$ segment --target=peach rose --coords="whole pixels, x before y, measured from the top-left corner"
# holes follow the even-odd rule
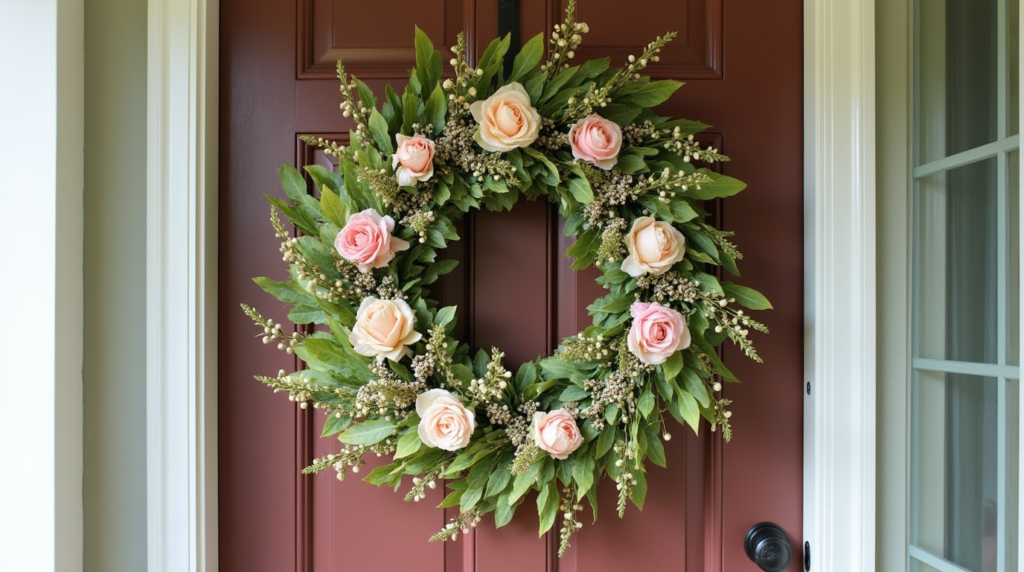
[[[691,336],[684,318],[678,311],[655,302],[650,303],[634,302],[630,310],[633,321],[627,340],[628,349],[643,363],[654,365],[662,364],[674,353],[690,346]]]
[[[464,448],[468,445],[475,427],[475,413],[464,407],[458,397],[443,389],[431,389],[417,396],[416,403],[416,410],[420,418],[418,433],[422,442],[429,447],[452,451]]]
[[[589,162],[602,169],[609,170],[616,164],[622,141],[622,133],[620,127],[615,123],[596,114],[591,114],[579,120],[569,131],[569,138],[573,157]]]
[[[367,209],[350,217],[344,228],[340,231],[335,240],[335,247],[343,258],[355,263],[360,271],[364,273],[373,268],[385,267],[394,257],[396,252],[407,250],[410,246],[408,242],[391,235],[395,225],[394,219],[389,216],[382,216],[373,209]]]
[[[419,181],[428,181],[434,174],[433,162],[435,147],[434,142],[420,135],[410,137],[398,133],[397,138],[398,148],[392,158],[398,181],[400,186],[414,186]]]
[[[644,273],[661,274],[669,270],[676,263],[683,259],[685,252],[685,237],[669,223],[656,220],[652,217],[638,217],[624,240],[629,254],[622,262],[621,269],[631,276],[636,277]]]
[[[531,104],[528,94],[521,84],[514,82],[499,89],[490,97],[485,100],[472,103],[470,110],[479,127],[474,136],[475,141],[485,150],[493,152],[506,152],[519,147],[527,147],[535,141],[538,135],[541,117]]]
[[[553,458],[563,460],[582,445],[583,438],[572,415],[566,409],[558,409],[548,413],[536,412],[533,417],[532,430],[534,440],[539,448],[551,454]]]
[[[410,306],[403,300],[381,300],[374,297],[365,297],[357,312],[355,324],[349,336],[349,340],[356,353],[382,361],[386,358],[397,361],[406,355],[411,355],[411,351],[407,346],[420,340],[422,335],[414,330],[415,316]]]

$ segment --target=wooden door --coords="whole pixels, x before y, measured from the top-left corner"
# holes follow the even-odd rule
[[[330,473],[306,478],[298,472],[316,455],[332,451],[337,443],[318,439],[322,418],[300,409],[253,380],[252,376],[296,367],[288,356],[267,351],[237,304],[254,303],[275,319],[285,319],[280,305],[259,290],[249,278],[284,274],[262,193],[280,194],[275,169],[282,164],[328,163],[325,156],[298,141],[303,133],[343,139],[350,126],[341,115],[333,61],[343,57],[349,70],[380,92],[389,81],[400,89],[414,60],[412,25],[418,24],[446,51],[463,28],[476,54],[497,34],[497,2],[466,0],[358,2],[335,0],[221,0],[220,410],[220,551],[222,571],[277,571],[596,572],[625,570],[756,571],[742,550],[744,535],[754,523],[772,520],[789,532],[794,558],[787,571],[800,571],[802,490],[802,129],[801,2],[797,0],[631,0],[579,0],[579,18],[591,28],[577,59],[611,56],[616,64],[664,31],[677,30],[681,34],[649,71],[652,76],[688,82],[660,112],[713,124],[707,140],[732,157],[723,172],[748,182],[748,191],[728,200],[716,213],[745,254],[742,282],[766,293],[776,309],[762,314],[772,334],[755,339],[765,363],[761,367],[728,348],[724,359],[744,383],[727,386],[725,395],[733,401],[734,439],[726,445],[704,426],[700,436],[676,426],[667,448],[669,469],[651,468],[645,511],[629,510],[622,521],[614,517],[614,487],[603,483],[601,521],[580,531],[566,557],[556,558],[557,533],[537,538],[535,516],[523,509],[512,524],[496,531],[488,521],[454,543],[428,543],[425,539],[445,525],[440,489],[420,503],[406,503],[395,493],[354,480],[338,483]],[[460,306],[460,338],[478,347],[500,346],[513,364],[550,352],[565,337],[590,324],[585,307],[600,294],[592,274],[569,271],[557,213],[546,203],[519,202],[510,214],[479,213],[468,219],[450,256],[464,261],[443,283],[442,299]],[[549,29],[562,18],[563,0],[520,0],[522,39]]]

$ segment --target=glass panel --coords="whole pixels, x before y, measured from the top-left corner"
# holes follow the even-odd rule
[[[914,255],[917,270],[914,291],[917,331],[915,356],[936,359],[995,363],[997,358],[997,287],[996,162],[994,158],[918,180],[916,193]]]
[[[1007,0],[1007,15],[1006,19],[1008,39],[1007,56],[1007,84],[1008,100],[1007,131],[1010,136],[1019,133],[1019,38],[1020,18],[1018,0]]]
[[[994,141],[996,137],[998,80],[997,53],[997,0],[927,0],[918,3],[918,18],[919,34],[917,47],[918,65],[918,165]]]
[[[999,513],[999,483],[996,458],[1007,453],[998,448],[998,379],[963,375],[921,372],[918,376],[915,425],[916,441],[912,461],[912,484],[917,508],[916,537],[911,540],[921,547],[969,570],[988,571],[996,556],[996,526]]]
[[[1006,430],[1007,439],[1006,454],[1006,468],[1007,472],[1006,483],[1007,499],[1006,504],[1006,526],[1005,543],[1007,551],[1006,558],[1006,571],[1018,571],[1018,532],[1019,498],[1019,465],[1018,461],[1020,416],[1019,401],[1019,380],[1008,380],[1006,396],[1007,417]]]
[[[1012,152],[1009,157],[1009,180],[1007,196],[1008,241],[1006,262],[1008,286],[1007,291],[1007,334],[1006,332],[1008,363],[1019,366],[1020,338],[1020,250],[1019,224],[1020,220],[1019,184],[1020,180],[1019,157],[1019,152]]]

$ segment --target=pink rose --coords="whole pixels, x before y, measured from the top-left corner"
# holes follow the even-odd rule
[[[434,173],[433,160],[435,149],[434,142],[420,135],[410,137],[399,133],[397,137],[398,149],[392,157],[393,164],[400,186],[414,186],[419,181],[428,181]]]
[[[573,157],[589,162],[602,169],[609,170],[616,164],[622,141],[622,133],[620,127],[615,123],[596,114],[591,114],[579,120],[569,131],[569,138]]]
[[[416,403],[416,410],[421,419],[417,430],[422,442],[429,447],[452,451],[464,448],[468,445],[475,427],[475,413],[464,407],[458,397],[442,389],[431,389],[417,396]]]
[[[369,269],[384,267],[394,258],[396,252],[407,250],[410,246],[408,242],[391,235],[395,225],[394,219],[389,216],[382,216],[373,209],[367,209],[350,217],[344,228],[340,231],[335,240],[335,247],[343,258],[355,263],[360,271],[366,273]]]
[[[655,302],[650,303],[634,302],[630,309],[633,322],[627,340],[629,350],[643,363],[654,365],[662,364],[674,353],[690,346],[691,338],[685,319],[679,312]]]
[[[362,300],[356,316],[356,321],[349,336],[349,340],[355,352],[361,355],[373,357],[380,361],[386,358],[396,361],[412,353],[408,346],[420,340],[422,335],[414,330],[415,316],[411,308],[406,301],[400,299],[394,300],[382,300],[372,297],[367,297]]]
[[[676,263],[683,259],[685,252],[685,236],[669,223],[656,220],[652,217],[639,217],[634,222],[632,228],[624,240],[629,254],[622,262],[621,269],[628,274],[635,277],[645,273],[657,275],[666,272]]]
[[[537,412],[533,416],[532,431],[534,440],[539,448],[551,454],[553,458],[563,460],[582,445],[583,438],[572,415],[566,409],[557,409],[549,413]]]
[[[531,104],[529,95],[519,82],[513,82],[495,91],[493,95],[485,100],[472,103],[470,110],[479,127],[474,136],[475,141],[485,150],[493,152],[505,152],[520,147],[527,147],[535,141],[539,132],[541,117]]]

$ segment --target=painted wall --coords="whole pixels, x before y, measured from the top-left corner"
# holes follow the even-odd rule
[[[146,569],[146,337],[145,333],[146,159],[146,77],[147,21],[146,0],[85,0],[85,75],[84,380],[84,571],[89,572],[136,572]]]

